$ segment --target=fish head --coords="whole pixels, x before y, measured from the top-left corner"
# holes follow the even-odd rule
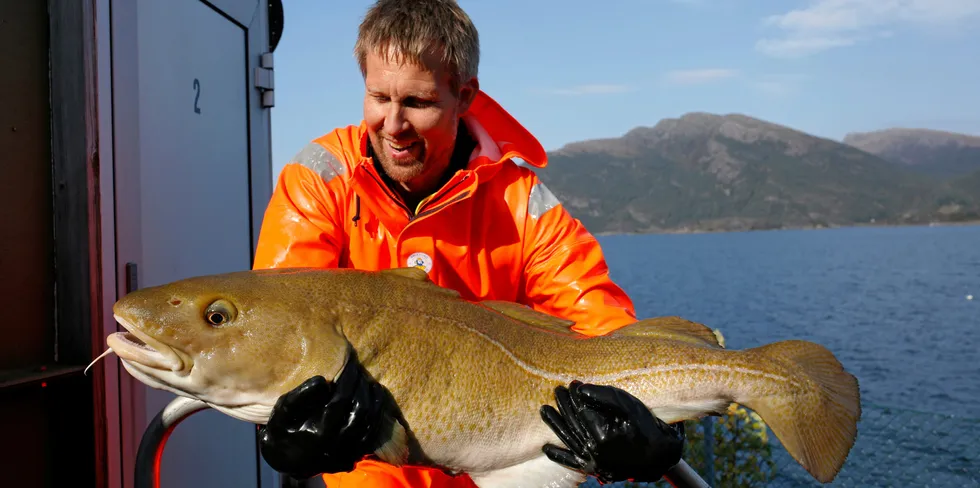
[[[200,400],[225,413],[250,422],[263,423],[278,397],[313,375],[323,375],[328,380],[334,379],[347,359],[349,346],[340,329],[337,311],[330,309],[328,300],[312,300],[307,286],[301,281],[313,278],[286,270],[261,270],[195,277],[133,291],[120,299],[113,306],[114,317],[125,330],[108,336],[107,343],[131,374],[146,385]]]

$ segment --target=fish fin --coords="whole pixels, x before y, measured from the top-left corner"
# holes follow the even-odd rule
[[[666,316],[643,319],[615,330],[612,334],[622,336],[647,337],[674,340],[697,345],[703,345],[716,348],[725,348],[719,337],[719,333],[704,325],[675,316]]]
[[[429,282],[428,274],[423,269],[414,267],[397,267],[395,268],[391,268],[380,270],[379,273],[400,276],[416,281],[423,282]]]
[[[228,407],[223,406],[213,403],[207,403],[211,408],[231,417],[240,420],[256,424],[266,424],[271,414],[272,406],[268,405],[251,404]]]
[[[407,283],[412,283],[433,291],[438,291],[451,297],[458,297],[461,295],[455,290],[441,286],[430,280],[426,271],[420,268],[412,267],[398,267],[385,269],[378,271],[380,274],[400,277],[405,278]]]
[[[811,390],[791,392],[800,398],[792,398],[773,392],[753,398],[735,400],[758,413],[793,457],[820,482],[827,483],[834,479],[845,461],[855,441],[858,421],[861,415],[860,394],[857,379],[847,371],[829,350],[818,344],[806,341],[789,340],[745,350],[763,355],[781,364],[802,378],[801,384]]]
[[[571,329],[575,322],[537,311],[527,306],[514,302],[499,300],[484,300],[479,303],[491,309],[511,318],[541,329],[576,336],[581,335]]]
[[[667,423],[672,423],[690,420],[697,420],[707,416],[723,416],[732,402],[722,399],[710,399],[705,400],[673,403],[662,405],[651,409],[652,413],[661,420]]]
[[[576,488],[586,481],[586,476],[553,461],[543,454],[524,462],[504,468],[492,471],[472,473],[468,473],[470,477],[479,488],[538,488],[544,487],[555,488]]]
[[[409,448],[409,437],[403,425],[398,421],[389,417],[392,422],[391,427],[391,433],[389,439],[377,449],[374,452],[376,456],[387,463],[394,465],[402,465],[409,462],[410,449]]]

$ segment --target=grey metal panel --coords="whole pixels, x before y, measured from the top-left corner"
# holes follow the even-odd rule
[[[254,258],[254,248],[257,242],[262,220],[273,189],[273,168],[271,150],[271,110],[262,106],[262,90],[251,88],[249,92],[249,128],[251,136],[250,161],[252,200],[251,204],[252,216],[252,246]],[[261,58],[268,50],[269,43],[268,34],[269,29],[267,2],[263,0],[248,30],[248,72],[250,87],[256,70],[261,68]]]
[[[250,143],[250,151],[251,203],[251,243],[250,264],[254,259],[254,253],[266,208],[273,189],[273,168],[271,150],[271,108],[264,108],[261,102],[263,97],[262,91],[252,86],[255,71],[262,67],[261,58],[269,49],[269,25],[267,1],[258,2],[259,7],[248,29],[248,76],[249,82],[248,99]],[[259,467],[259,487],[264,488],[276,488],[280,486],[279,475],[264,460],[261,456],[257,455]]]
[[[146,0],[112,0],[115,181],[117,251],[117,279],[121,289],[127,261],[139,265],[139,287],[151,286],[189,276],[250,268],[261,217],[271,191],[269,112],[259,104],[260,93],[253,87],[254,71],[267,44],[266,11],[258,1]],[[254,426],[207,410],[188,419],[170,437],[162,459],[161,480],[164,487],[226,486],[257,487],[261,473],[262,486],[273,487],[275,474],[258,461]],[[127,486],[131,486],[132,452],[146,424],[174,395],[137,385],[131,393],[121,383],[122,449],[121,466]],[[127,411],[138,416],[127,420]]]
[[[213,6],[216,10],[220,11],[233,19],[242,26],[247,27],[251,26],[259,12],[260,6],[264,6],[265,2],[257,0],[202,0]]]
[[[109,19],[111,35],[100,40],[104,43],[111,42],[111,78],[100,77],[100,83],[110,82],[112,115],[112,130],[103,134],[112,134],[112,172],[103,172],[102,180],[112,177],[112,209],[114,220],[113,235],[115,243],[115,255],[107,255],[114,268],[116,287],[105,291],[106,297],[117,298],[125,293],[123,287],[126,262],[138,262],[142,261],[140,222],[141,203],[140,194],[139,128],[141,103],[138,79],[138,66],[137,7],[134,0],[110,0],[110,4],[102,14]],[[113,488],[131,488],[133,484],[133,465],[140,435],[146,423],[142,409],[144,388],[138,385],[122,368],[117,358],[110,356],[106,365],[119,385],[115,392],[117,396],[119,448],[117,455],[119,484]],[[105,325],[105,334],[120,330],[112,317],[110,304],[106,318],[114,323]],[[109,98],[110,93],[103,92],[102,99]],[[100,62],[104,61],[104,52],[100,52]],[[104,210],[109,200],[104,198]],[[103,229],[108,222],[103,221]]]
[[[142,254],[140,287],[152,286],[191,276],[249,269],[251,261],[251,231],[249,206],[248,141],[248,104],[249,79],[246,75],[246,32],[200,0],[138,1],[139,81],[142,102],[153,104],[141,108],[140,138]],[[222,486],[258,486],[254,427],[210,410],[192,417],[170,436],[162,460],[161,485],[165,487]],[[175,395],[157,390],[147,390],[145,418],[152,419]]]
[[[98,139],[96,143],[100,161],[100,170],[98,179],[100,232],[99,250],[101,254],[99,283],[102,288],[102,324],[92,324],[100,329],[103,340],[108,334],[116,331],[118,326],[112,316],[111,308],[116,298],[115,186],[114,181],[115,176],[113,134],[112,49],[111,41],[110,0],[95,0],[95,42],[97,69]],[[121,456],[127,445],[122,436],[119,381],[120,369],[117,358],[111,356],[103,360],[103,375],[105,386],[105,410],[106,466],[106,488],[123,488]]]

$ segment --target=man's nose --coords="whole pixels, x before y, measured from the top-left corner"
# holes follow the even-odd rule
[[[400,103],[390,103],[388,109],[388,113],[386,114],[384,126],[384,131],[389,134],[397,134],[407,129],[409,124],[404,116],[404,110]]]

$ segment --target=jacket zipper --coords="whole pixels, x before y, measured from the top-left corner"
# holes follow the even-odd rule
[[[424,206],[419,208],[418,214],[414,214],[401,199],[394,195],[380,179],[372,172],[368,170],[368,173],[386,195],[400,207],[405,213],[409,221],[413,221],[416,217],[424,212],[424,208],[430,206],[439,199],[448,194],[457,187],[468,179],[471,175],[467,174],[450,187],[438,193],[437,196],[428,201]]]
[[[387,196],[394,202],[402,209],[404,210],[407,217],[410,221],[414,218],[414,216],[411,211],[404,202],[401,201],[401,199],[391,193],[391,192],[383,182],[372,172],[368,171],[369,174]]]
[[[441,192],[427,202],[424,206],[419,208],[419,214],[423,213],[425,208],[431,206],[441,198],[446,195],[450,193],[457,187],[469,178],[470,174],[466,174],[458,181],[455,184]]]

